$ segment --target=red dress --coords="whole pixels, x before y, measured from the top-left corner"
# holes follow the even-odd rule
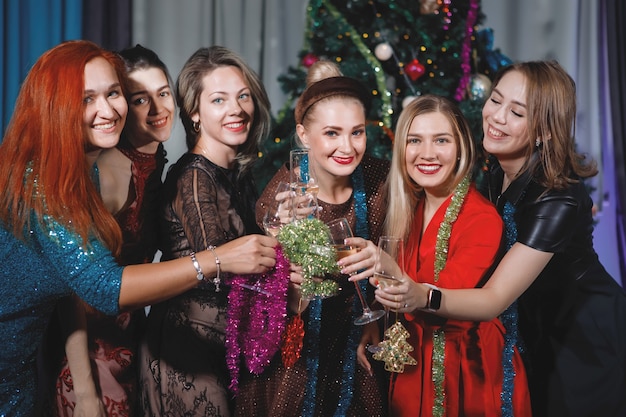
[[[497,318],[488,322],[462,321],[442,318],[419,310],[413,315],[405,314],[405,325],[410,334],[408,341],[415,349],[411,354],[417,361],[417,366],[406,366],[403,373],[393,374],[390,389],[392,416],[500,416],[503,387],[502,358],[505,328]],[[415,281],[434,284],[442,288],[473,288],[480,284],[481,279],[494,260],[499,247],[503,228],[501,219],[493,206],[471,186],[457,219],[453,224],[449,241],[447,262],[439,275],[438,282],[434,282],[435,248],[438,230],[450,202],[450,198],[437,210],[422,236],[423,214],[423,199],[418,205],[406,249],[405,260],[406,273]],[[516,372],[513,388],[513,411],[515,416],[530,416],[530,402],[525,371],[519,353],[515,351],[513,360]],[[443,373],[443,382],[435,382],[439,371]]]

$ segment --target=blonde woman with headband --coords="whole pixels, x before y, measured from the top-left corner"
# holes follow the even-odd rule
[[[383,372],[370,375],[357,365],[356,351],[363,327],[353,325],[354,318],[362,313],[361,306],[354,290],[354,284],[347,281],[347,274],[372,267],[374,247],[363,238],[377,241],[381,231],[386,208],[383,186],[389,167],[389,162],[366,155],[366,112],[370,93],[356,80],[341,75],[337,65],[320,60],[309,69],[308,85],[298,101],[295,111],[297,139],[300,146],[309,148],[309,164],[315,171],[319,185],[318,204],[321,208],[317,215],[324,222],[346,217],[355,236],[350,243],[362,249],[360,253],[344,259],[343,276],[339,281],[342,287],[340,295],[320,300],[298,302],[300,298],[298,289],[303,277],[292,273],[291,297],[292,317],[303,316],[305,332],[301,358],[291,367],[283,365],[280,354],[274,357],[268,369],[258,377],[250,374],[242,378],[236,402],[237,416],[343,416],[386,415],[386,380]],[[257,204],[257,222],[261,224],[266,207],[272,203],[278,182],[289,182],[289,166],[285,163],[270,181]]]

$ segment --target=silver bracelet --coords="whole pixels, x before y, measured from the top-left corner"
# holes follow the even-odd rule
[[[198,281],[200,281],[204,280],[204,276],[203,272],[194,252],[193,251],[190,253],[190,257],[193,265],[197,273],[196,277]]]
[[[211,245],[206,248],[212,252],[215,259],[216,269],[216,276],[212,281],[215,286],[215,291],[217,292],[221,291],[220,290],[221,277],[220,279],[221,272],[221,263],[215,251],[216,247],[212,245]]]

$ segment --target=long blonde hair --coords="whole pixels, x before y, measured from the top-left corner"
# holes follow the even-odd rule
[[[407,141],[410,127],[415,117],[430,113],[439,113],[445,116],[451,125],[457,145],[457,153],[458,163],[449,188],[450,194],[466,175],[471,175],[476,159],[476,151],[472,134],[469,124],[459,108],[455,103],[444,97],[433,95],[425,95],[419,97],[407,105],[400,114],[396,128],[390,172],[387,179],[388,200],[389,204],[385,221],[385,234],[392,236],[398,236],[406,239],[411,229],[415,210],[419,200],[423,195],[423,189],[409,176],[405,162]]]

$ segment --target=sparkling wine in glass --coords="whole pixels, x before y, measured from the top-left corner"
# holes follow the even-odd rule
[[[292,193],[290,184],[281,181],[278,184],[274,193],[274,198],[269,204],[263,218],[263,226],[266,234],[276,238],[283,225],[292,221],[293,219],[292,206]]]
[[[309,149],[295,149],[290,151],[290,183],[295,195],[294,198],[294,218],[297,219],[317,214],[317,195],[319,191],[319,185],[315,174],[315,170],[310,161]]]
[[[401,238],[389,236],[380,236],[379,241],[375,269],[373,278],[378,285],[383,288],[392,286],[396,286],[400,284],[400,278],[404,273],[404,243]],[[389,308],[385,306],[384,331],[388,326]],[[374,353],[382,349],[377,345],[369,345],[367,351]]]
[[[341,218],[332,221],[327,224],[330,230],[331,242],[336,251],[338,260],[356,253],[359,249],[346,244],[345,240],[350,237],[353,237],[352,231],[346,218]],[[363,325],[377,320],[382,317],[385,313],[383,310],[371,310],[366,301],[360,287],[359,282],[354,281],[356,293],[360,300],[363,311],[362,315],[358,317],[354,320],[354,324],[359,325]]]

